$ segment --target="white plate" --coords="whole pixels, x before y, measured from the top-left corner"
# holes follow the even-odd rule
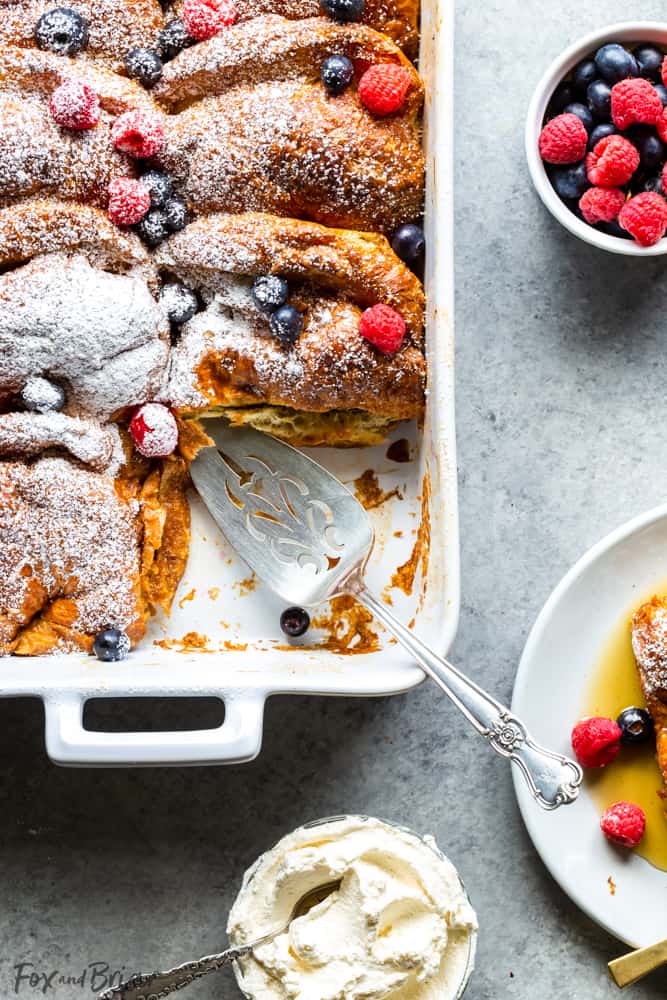
[[[595,669],[611,633],[628,610],[652,590],[662,588],[667,574],[667,504],[634,519],[595,545],[562,580],[543,608],[528,639],[515,681],[513,708],[540,742],[569,754],[571,725],[580,717]],[[525,824],[536,848],[553,877],[579,907],[606,930],[632,947],[647,946],[667,937],[667,873],[657,870],[640,856],[609,845],[599,831],[599,812],[585,787],[577,804],[545,814],[534,804],[520,775],[514,774],[515,790]],[[617,888],[612,896],[608,882],[610,875]]]
[[[261,749],[265,701],[274,693],[374,696],[404,692],[423,681],[423,673],[403,650],[379,629],[380,650],[351,656],[320,648],[290,648],[277,625],[283,604],[261,586],[245,587],[249,572],[232,551],[201,504],[194,499],[191,556],[169,620],[153,619],[147,637],[123,664],[104,664],[84,655],[0,659],[0,698],[34,694],[45,704],[47,754],[58,764],[91,766],[172,765],[239,762],[253,759]],[[453,90],[453,5],[451,0],[423,0],[420,69],[426,81],[424,140],[427,164],[425,227],[428,246],[425,281],[427,298],[426,339],[429,385],[424,429],[402,424],[391,439],[409,438],[413,461],[399,464],[388,459],[386,446],[372,449],[318,450],[316,457],[348,485],[367,470],[373,470],[384,493],[399,493],[371,513],[376,533],[375,549],[368,568],[369,584],[380,593],[388,586],[396,569],[411,558],[422,516],[423,484],[427,476],[433,498],[428,511],[428,569],[418,572],[409,596],[394,588],[387,593],[396,613],[445,656],[457,630],[460,597],[454,387],[452,152]],[[218,696],[225,702],[225,723],[216,729],[187,732],[99,733],[85,730],[82,723],[84,704],[89,698]],[[152,641],[177,640],[192,632],[207,637],[207,652],[182,652],[154,645]]]

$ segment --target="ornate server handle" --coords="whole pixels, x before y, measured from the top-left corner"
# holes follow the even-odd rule
[[[167,971],[135,975],[120,986],[109,989],[99,994],[98,1000],[161,1000],[186,987],[196,980],[216,971],[249,953],[259,942],[255,942],[249,945],[237,948],[231,948],[219,954],[205,957],[182,965]]]
[[[389,611],[386,605],[367,590],[360,578],[349,580],[349,589],[366,608],[373,613],[411,654],[424,670],[441,688],[477,731],[500,756],[510,759],[519,767],[535,800],[548,811],[573,802],[577,799],[584,774],[579,765],[569,758],[546,749],[535,742],[520,719],[516,718],[510,711],[443,658],[439,657]]]

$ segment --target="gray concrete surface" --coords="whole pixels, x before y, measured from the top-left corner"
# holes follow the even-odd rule
[[[245,867],[278,837],[305,819],[345,811],[368,811],[434,833],[461,869],[482,919],[478,969],[469,992],[471,1000],[602,1000],[617,995],[606,979],[605,964],[619,947],[575,909],[550,880],[521,827],[506,767],[480,750],[444,703],[424,686],[406,697],[372,701],[275,698],[268,707],[264,753],[253,765],[225,770],[117,772],[74,772],[55,769],[44,759],[42,707],[29,701],[0,704],[0,1000],[15,995],[16,965],[32,962],[36,971],[77,978],[92,963],[128,969],[217,949],[222,943],[226,913]],[[529,626],[554,585],[576,557],[607,530],[664,499],[667,480],[662,434],[666,413],[664,260],[634,261],[604,255],[575,242],[546,215],[530,189],[522,156],[522,119],[533,86],[546,63],[574,38],[606,20],[666,17],[662,3],[495,1],[482,4],[461,1],[458,10],[456,102],[458,401],[463,554],[463,614],[454,656],[506,698]],[[92,995],[90,970],[85,983],[46,990],[21,980],[18,996],[82,997]],[[186,994],[196,1000],[238,996],[231,975],[225,973]],[[659,1000],[667,991],[665,974],[633,990],[642,1000]]]

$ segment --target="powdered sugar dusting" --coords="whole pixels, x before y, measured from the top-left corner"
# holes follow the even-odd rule
[[[0,138],[0,202],[32,195],[39,191],[56,193],[60,197],[101,205],[106,204],[106,191],[111,177],[136,174],[134,162],[113,149],[110,132],[115,116],[134,108],[156,115],[157,110],[152,98],[136,83],[113,73],[89,60],[72,60],[50,52],[30,51],[9,47],[0,51],[0,114],[4,123]],[[97,107],[93,115],[89,111],[83,116],[88,124],[83,133],[59,126],[75,126],[89,100]],[[89,96],[81,103],[82,92]]]
[[[654,698],[667,699],[667,607],[656,603],[652,606],[648,605],[641,609],[635,619],[632,636],[633,649],[641,675],[643,688],[647,702]]]
[[[77,0],[70,5],[87,20],[89,25],[89,42],[85,54],[108,60],[116,68],[122,68],[126,52],[133,47],[153,47],[164,18],[158,0]],[[0,0],[0,38],[5,43],[22,46],[34,46],[34,29],[38,20],[44,12],[57,6],[70,6],[66,3],[59,4],[51,0]]]
[[[12,94],[0,94],[0,115],[4,126],[0,133],[0,203],[42,192],[53,192],[62,197],[85,201],[98,206],[106,204],[106,193],[111,176],[133,175],[134,169],[124,157],[114,151],[110,141],[110,118],[106,114],[96,128],[78,132],[63,131],[51,118],[46,104],[32,100],[17,100]]]
[[[28,377],[38,374],[53,378],[65,387],[68,413],[107,417],[125,407],[141,403],[155,395],[167,365],[169,328],[165,313],[152,296],[142,276],[138,274],[116,274],[95,267],[82,255],[51,254],[36,258],[24,266],[0,276],[0,393],[18,393]]]
[[[126,631],[140,619],[137,589],[140,567],[140,503],[136,500],[123,501],[116,492],[112,479],[81,468],[64,459],[46,457],[31,465],[0,462],[0,652],[7,652],[20,629],[47,611],[57,620],[53,603],[62,598],[69,603],[61,606],[61,613],[70,612],[66,627],[92,635],[109,626]],[[54,646],[68,648],[55,629]]]
[[[177,106],[194,99],[219,95],[235,86],[280,80],[320,81],[323,60],[334,52],[365,64],[383,61],[402,62],[408,66],[397,47],[385,36],[358,23],[336,23],[325,17],[316,17],[296,22],[277,15],[267,15],[232,27],[206,42],[188,49],[165,66],[163,78],[154,91],[155,97],[169,106]],[[422,90],[418,74],[412,69],[415,91]]]
[[[415,53],[418,38],[417,25],[420,5],[419,0],[366,0],[363,17],[364,23],[390,36],[412,53]],[[318,18],[322,13],[321,0],[234,0],[240,21],[244,21],[264,15],[279,15],[292,19]],[[180,8],[180,2],[176,2],[176,9]]]
[[[354,303],[300,286],[292,297],[306,317],[303,335],[292,345],[282,344],[271,335],[268,319],[255,306],[250,293],[250,281],[219,274],[215,277],[215,291],[207,291],[208,308],[184,325],[180,341],[172,350],[168,380],[164,392],[165,398],[180,410],[202,409],[207,406],[266,402],[316,411],[359,408],[389,416],[409,415],[417,411],[422,397],[423,359],[420,352],[410,347],[394,357],[381,356],[358,334],[360,310]]]
[[[124,458],[118,428],[114,425],[101,426],[93,421],[68,416],[62,413],[35,413],[13,412],[0,415],[0,455],[32,457],[52,448],[65,449],[76,459],[98,471],[106,470],[113,475]]]
[[[284,80],[234,88],[219,98],[208,98],[166,120],[167,144],[158,157],[163,168],[174,174],[184,195],[203,213],[220,210],[231,212],[258,211],[312,220],[333,226],[388,231],[419,216],[423,199],[423,155],[418,131],[411,119],[400,116],[387,120],[372,118],[352,95],[345,95],[331,102],[320,84]]]

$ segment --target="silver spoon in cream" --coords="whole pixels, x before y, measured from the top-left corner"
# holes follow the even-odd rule
[[[99,994],[98,1000],[160,1000],[248,954],[258,947],[272,940],[287,931],[294,920],[302,916],[337,890],[340,886],[340,880],[310,890],[299,899],[293,908],[288,920],[284,924],[250,943],[189,962],[165,971],[145,974],[136,974],[120,985],[106,990]]]

